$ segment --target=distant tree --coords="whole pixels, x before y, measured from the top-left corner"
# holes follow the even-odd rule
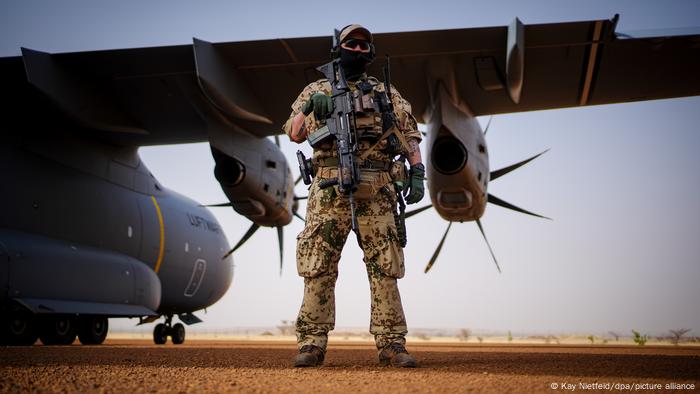
[[[477,339],[479,343],[482,343],[483,341],[483,337],[479,336],[478,335]]]
[[[619,333],[612,331],[607,332],[613,337],[614,337],[616,342],[620,341],[619,340],[620,335]]]
[[[679,329],[675,330],[668,330],[671,334],[670,340],[672,344],[673,344],[677,346],[681,340],[682,337],[686,334],[692,330],[690,329]]]
[[[512,342],[513,338],[511,331],[509,329],[507,337],[508,342]]]
[[[468,340],[471,335],[471,330],[469,329],[461,329],[459,333],[458,337],[460,340],[461,341],[468,341]]]
[[[636,345],[643,346],[644,346],[648,340],[648,335],[642,335],[638,332],[636,330],[632,330],[633,336],[633,341],[638,344]]]
[[[594,344],[595,340],[595,337],[593,335],[589,335],[588,337],[587,335],[587,339],[591,342],[589,343]]]

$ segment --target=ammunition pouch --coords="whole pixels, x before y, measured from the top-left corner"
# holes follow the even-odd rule
[[[312,148],[316,149],[325,144],[329,144],[333,142],[333,137],[327,125],[324,125],[307,135],[307,140],[312,147]]]

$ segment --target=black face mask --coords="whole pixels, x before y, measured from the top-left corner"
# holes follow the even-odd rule
[[[355,80],[365,73],[368,65],[373,60],[371,53],[365,53],[348,50],[344,48],[340,48],[340,63],[345,73],[346,78],[350,80]]]

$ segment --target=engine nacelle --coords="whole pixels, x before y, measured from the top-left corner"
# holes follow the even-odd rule
[[[292,220],[294,199],[292,174],[285,158],[279,147],[269,140],[264,138],[258,138],[242,134],[236,134],[235,145],[225,140],[211,139],[212,154],[216,163],[214,174],[235,211],[259,225],[272,227],[288,225]]]
[[[456,105],[446,92],[442,84],[438,84],[427,126],[428,137],[427,142],[429,157],[427,168],[427,181],[431,199],[434,207],[442,218],[449,221],[472,221],[482,217],[487,201],[487,187],[489,180],[489,164],[487,147],[481,127],[475,117]]]

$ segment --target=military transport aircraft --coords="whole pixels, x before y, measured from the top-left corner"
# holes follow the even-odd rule
[[[70,344],[78,337],[83,344],[99,344],[106,338],[109,317],[140,317],[142,324],[165,318],[154,330],[155,343],[184,342],[185,326],[172,323],[175,316],[188,325],[200,321],[193,313],[215,303],[228,289],[232,280],[232,259],[229,244],[214,216],[203,206],[160,185],[136,154],[140,146],[208,141],[216,164],[214,174],[235,211],[254,222],[239,246],[261,226],[276,227],[281,242],[283,228],[298,214],[292,172],[278,145],[265,137],[279,134],[293,100],[306,83],[320,78],[314,67],[326,62],[331,41],[326,36],[212,44],[195,38],[192,45],[53,54],[23,47],[21,57],[0,58],[0,79],[5,98],[1,111],[4,132],[0,155],[4,189],[0,199],[0,273],[1,342],[8,344],[33,344],[39,337],[44,344]],[[476,221],[479,226],[487,202],[531,214],[488,193],[488,183],[535,158],[491,173],[485,134],[475,116],[696,95],[700,94],[700,35],[634,38],[616,33],[617,15],[611,20],[525,25],[516,19],[510,26],[448,30],[375,34],[375,43],[380,52],[391,54],[392,80],[411,103],[418,122],[427,124],[427,177],[432,205],[447,222]],[[382,61],[376,61],[370,73],[378,76]]]

